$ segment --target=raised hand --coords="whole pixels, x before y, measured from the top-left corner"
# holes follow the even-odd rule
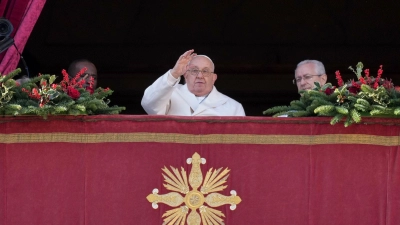
[[[186,69],[188,64],[192,59],[192,58],[198,54],[194,53],[194,50],[192,49],[187,51],[179,57],[173,69],[170,71],[173,77],[178,78],[186,72]]]

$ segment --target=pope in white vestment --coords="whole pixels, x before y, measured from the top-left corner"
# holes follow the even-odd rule
[[[142,101],[142,106],[148,114],[167,115],[194,116],[245,116],[244,110],[241,104],[229,97],[217,91],[214,85],[217,76],[214,72],[214,65],[209,57],[202,55],[196,55],[193,50],[189,50],[182,55],[178,60],[174,68],[170,70],[159,78],[150,86],[146,89]],[[180,78],[183,75],[187,84],[179,84]]]

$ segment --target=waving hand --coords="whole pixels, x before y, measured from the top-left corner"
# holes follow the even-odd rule
[[[188,64],[192,59],[192,58],[198,54],[194,53],[194,50],[193,49],[187,51],[179,57],[173,69],[170,71],[173,77],[177,78],[185,73]]]

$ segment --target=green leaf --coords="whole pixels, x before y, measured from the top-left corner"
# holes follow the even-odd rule
[[[357,73],[356,74],[358,79],[360,79],[362,76],[362,70],[364,66],[362,62],[358,62],[356,66],[357,67],[356,71],[357,69]]]
[[[51,75],[49,79],[49,84],[54,84],[52,83],[56,80],[56,76],[55,75]]]
[[[324,91],[328,88],[332,88],[333,87],[331,83],[327,83],[325,84],[321,87],[322,92],[323,91]]]

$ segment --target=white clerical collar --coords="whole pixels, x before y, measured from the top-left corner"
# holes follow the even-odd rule
[[[203,100],[204,100],[206,96],[199,96],[201,97],[196,96],[196,98],[200,104]]]
[[[196,96],[197,101],[198,99],[199,104],[200,104],[207,98],[210,93],[204,96]]]

